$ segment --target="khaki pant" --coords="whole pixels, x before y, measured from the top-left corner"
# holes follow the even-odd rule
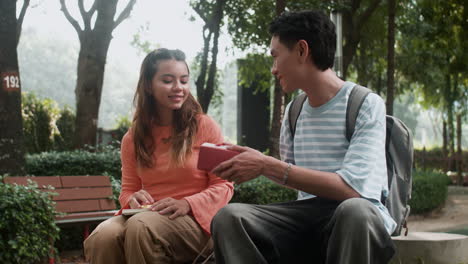
[[[204,248],[206,244],[208,246],[204,251],[203,258],[207,257],[212,251],[212,243],[209,235],[206,234],[191,216],[184,216],[171,220],[167,217],[156,212],[141,212],[130,217],[124,216],[115,216],[101,223],[84,242],[84,248],[86,259],[93,264],[105,263],[110,264],[125,263],[129,264],[136,263],[140,264],[147,263],[191,263]]]

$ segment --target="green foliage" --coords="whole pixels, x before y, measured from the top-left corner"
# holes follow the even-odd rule
[[[53,141],[54,135],[58,133],[55,125],[57,118],[58,120],[59,112],[58,107],[54,101],[50,99],[39,99],[34,93],[22,93],[22,105],[23,127],[25,147],[27,153],[34,153],[51,150],[53,147]]]
[[[235,46],[243,50],[250,48],[252,48],[257,51],[269,46],[271,36],[269,34],[268,29],[270,23],[276,15],[276,5],[278,1],[272,0],[265,0],[261,1],[253,0],[236,0],[234,1],[227,1],[226,10],[226,14],[229,23],[227,23],[228,32],[231,36]],[[286,10],[301,10],[314,8],[324,10],[325,12],[334,6],[334,1],[300,0],[293,1],[286,1]]]
[[[400,21],[401,39],[399,43],[400,54],[398,60],[398,66],[409,81],[420,84],[417,91],[425,99],[421,103],[426,107],[436,107],[444,112],[444,118],[448,123],[448,137],[452,145],[454,137],[454,114],[459,113],[466,116],[468,109],[468,91],[467,87],[468,79],[468,59],[466,51],[468,47],[468,33],[467,6],[466,1],[458,0],[448,0],[435,3],[428,0],[418,0],[405,3],[405,12]],[[420,70],[423,64],[425,70]]]
[[[434,171],[428,171],[416,170],[413,172],[412,197],[409,203],[411,207],[411,214],[417,214],[426,213],[443,205],[447,197],[447,186],[449,183],[449,178],[445,174]]]
[[[26,171],[29,175],[44,176],[57,176],[80,175],[110,175],[115,178],[120,179],[121,177],[121,169],[120,152],[118,148],[109,145],[104,147],[98,148],[98,152],[93,152],[84,150],[80,150],[60,152],[46,152],[35,154],[26,155]]]
[[[132,124],[132,121],[127,117],[129,116],[122,116],[117,119],[117,125],[115,130],[114,131],[113,135],[112,135],[114,139],[119,141],[120,142],[127,131],[128,131]]]
[[[238,60],[238,73],[239,83],[241,86],[246,88],[251,87],[255,89],[254,93],[268,91],[272,85],[273,80],[273,76],[270,71],[271,66],[273,61],[271,56],[260,54],[247,54],[246,58]]]
[[[235,190],[234,195],[231,202],[239,203],[260,204],[265,204],[283,202],[294,200],[296,200],[297,196],[297,191],[283,187],[267,179],[262,176],[248,182],[235,186]]]
[[[136,48],[139,53],[146,54],[150,53],[153,49],[154,50],[161,47],[160,46],[159,44],[154,44],[151,42],[147,40],[147,36],[149,31],[150,31],[150,26],[148,21],[145,25],[141,25],[138,30],[138,32],[133,35],[133,39],[131,43],[132,46]]]
[[[27,153],[37,153],[54,150],[70,150],[72,147],[72,140],[75,129],[75,115],[72,109],[66,106],[61,110],[58,107],[56,102],[48,98],[41,99],[33,93],[22,93],[22,106],[23,128],[25,148]]]
[[[440,171],[446,171],[448,166],[447,161],[447,156],[440,147],[439,148],[427,149],[426,150],[416,149],[414,151],[414,163],[416,168],[422,170],[427,170],[425,169]],[[468,158],[468,151],[462,151],[462,160],[467,162]]]
[[[120,203],[118,198],[119,198],[121,190],[121,180],[111,176],[110,178],[113,192],[112,199],[116,205],[116,208],[119,209],[121,208]]]
[[[28,186],[4,184],[2,176],[0,179],[0,250],[0,263],[38,263],[49,255],[51,245],[59,236],[59,230],[55,224],[54,220],[56,213],[53,202],[50,198],[51,193],[41,191],[37,188],[37,184],[30,182]]]
[[[57,128],[59,133],[55,135],[54,139],[54,143],[55,149],[61,151],[68,150],[72,149],[73,138],[75,130],[75,122],[76,116],[72,109],[68,107],[64,107],[60,112],[60,116],[56,122]]]

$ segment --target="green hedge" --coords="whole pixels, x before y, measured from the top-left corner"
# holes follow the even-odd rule
[[[82,175],[109,175],[117,179],[121,179],[121,171],[120,152],[117,147],[110,146],[93,152],[84,150],[80,150],[60,152],[45,152],[38,154],[32,154],[26,155],[26,163],[25,167],[28,175],[45,176],[59,176]]]
[[[411,207],[411,214],[420,214],[428,212],[437,208],[443,205],[447,197],[447,187],[450,181],[448,177],[445,174],[434,171],[425,171],[417,170],[413,172],[412,197],[409,203]]]
[[[413,172],[413,177],[412,198],[409,203],[411,207],[411,214],[419,214],[431,211],[443,205],[447,197],[447,187],[449,183],[449,179],[445,174],[433,171],[423,171],[417,170]],[[235,186],[235,192],[231,202],[258,204],[265,204],[288,201],[297,199],[297,191],[283,187],[263,177],[260,177],[251,181]]]
[[[281,186],[262,176],[248,182],[243,183],[239,185],[235,185],[235,190],[234,195],[231,202],[241,203],[260,204],[265,204],[281,202],[289,201],[297,199],[297,191]]]
[[[51,243],[59,238],[59,230],[55,224],[54,219],[56,212],[53,203],[50,198],[50,194],[37,189],[37,184],[31,183],[27,186],[4,184],[1,176],[0,179],[0,263],[40,263],[49,255]]]

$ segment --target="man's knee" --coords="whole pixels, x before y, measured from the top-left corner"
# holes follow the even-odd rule
[[[212,233],[214,234],[221,230],[226,229],[230,229],[235,223],[239,221],[246,212],[246,204],[234,203],[233,204],[229,204],[222,208],[218,212],[214,217],[212,221]]]
[[[344,201],[338,206],[335,212],[335,215],[337,219],[337,223],[345,224],[351,226],[355,227],[359,225],[368,225],[369,223],[379,219],[378,213],[377,209],[373,206],[371,202],[362,198],[352,198]]]

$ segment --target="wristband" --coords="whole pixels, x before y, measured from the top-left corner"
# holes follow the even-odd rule
[[[288,165],[283,176],[282,183],[284,185],[286,185],[288,178],[290,169],[291,169],[292,164],[290,163],[288,163]]]

